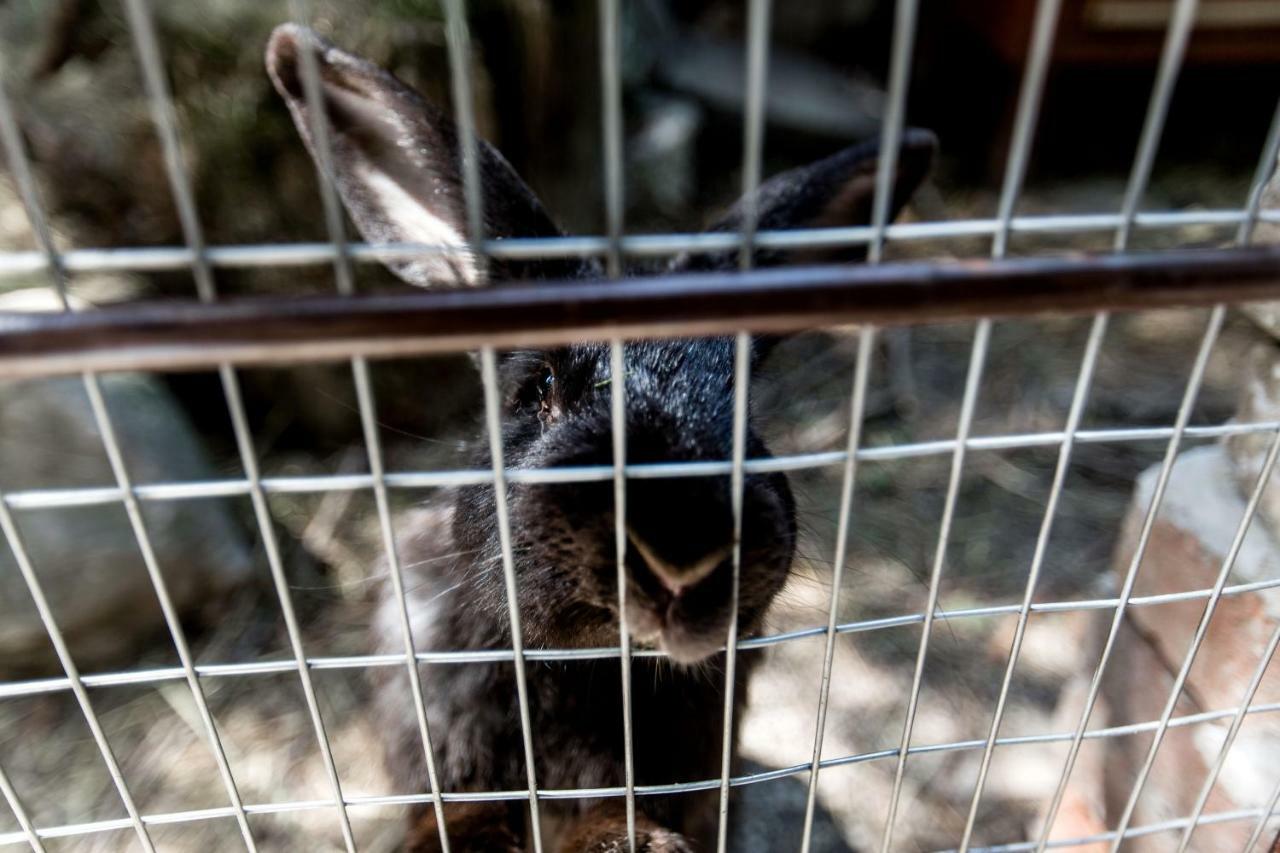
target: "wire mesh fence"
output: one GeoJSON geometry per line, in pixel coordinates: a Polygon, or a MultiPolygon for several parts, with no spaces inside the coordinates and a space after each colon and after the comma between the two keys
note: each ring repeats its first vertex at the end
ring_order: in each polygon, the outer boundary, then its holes
{"type": "MultiPolygon", "coordinates": [[[[1280,712],[1280,704],[1254,701],[1280,637],[1276,629],[1233,706],[1179,714],[1178,701],[1214,611],[1225,598],[1259,595],[1280,586],[1280,578],[1230,584],[1231,571],[1277,460],[1280,421],[1192,425],[1192,414],[1227,313],[1222,294],[1247,275],[1167,296],[1170,303],[1213,304],[1172,425],[1089,429],[1083,417],[1116,297],[1102,289],[1087,303],[1042,293],[1039,303],[1008,290],[961,313],[975,319],[953,438],[866,447],[862,438],[877,326],[859,327],[844,449],[751,459],[746,446],[751,334],[770,322],[738,322],[732,290],[709,300],[708,316],[640,326],[647,335],[735,334],[731,455],[718,461],[656,462],[626,460],[626,382],[609,387],[613,454],[611,464],[532,469],[506,466],[496,348],[527,341],[606,339],[613,376],[624,376],[631,342],[624,305],[609,307],[606,283],[582,291],[582,301],[605,305],[594,320],[551,330],[517,329],[493,337],[478,350],[490,468],[473,470],[394,470],[385,462],[368,358],[458,348],[487,337],[480,322],[469,339],[399,332],[388,346],[361,332],[336,341],[322,319],[280,334],[278,351],[267,352],[250,317],[217,348],[206,336],[217,308],[154,316],[149,326],[127,309],[95,328],[71,325],[53,358],[35,341],[58,331],[58,317],[9,318],[0,376],[80,374],[115,482],[98,486],[30,488],[0,493],[0,526],[57,656],[62,676],[0,682],[0,700],[69,692],[75,698],[125,816],[58,825],[36,824],[20,791],[0,768],[0,789],[19,829],[0,833],[0,844],[44,850],[48,841],[129,830],[143,850],[154,850],[159,827],[232,818],[245,849],[258,850],[254,816],[302,812],[332,815],[346,850],[358,849],[351,815],[369,807],[431,806],[447,850],[446,803],[526,801],[531,848],[540,851],[546,802],[603,798],[624,801],[629,843],[635,847],[637,813],[647,797],[701,791],[718,792],[718,850],[730,849],[731,791],[794,777],[808,782],[797,846],[810,850],[821,773],[870,762],[892,768],[892,787],[878,835],[880,850],[896,850],[907,767],[920,755],[967,752],[980,756],[957,849],[1029,850],[1102,844],[1115,851],[1126,839],[1175,834],[1185,850],[1197,827],[1237,822],[1254,827],[1246,849],[1255,849],[1270,825],[1280,787],[1260,807],[1214,812],[1205,807],[1237,733],[1248,717],[1280,712]],[[723,750],[720,776],[659,785],[636,784],[632,751],[631,661],[664,653],[632,646],[626,615],[627,481],[729,476],[734,528],[733,601],[738,599],[745,477],[815,469],[839,470],[838,524],[827,617],[806,628],[740,638],[735,607],[724,644],[723,750]],[[63,636],[15,516],[27,510],[121,505],[161,607],[178,665],[83,674],[63,636]],[[146,509],[151,504],[231,497],[249,498],[287,635],[289,655],[270,661],[197,663],[153,545],[146,509]],[[617,645],[585,649],[525,646],[506,493],[510,485],[584,483],[612,484],[621,631],[617,645]],[[511,649],[422,651],[416,644],[393,523],[395,494],[483,484],[494,489],[511,649]],[[371,492],[401,640],[397,652],[338,656],[308,653],[270,504],[271,495],[371,492]],[[950,462],[921,612],[848,621],[840,605],[860,465],[930,457],[950,462]],[[938,605],[966,463],[974,452],[1034,448],[1058,454],[1022,593],[1015,603],[943,609],[938,605]],[[1041,601],[1039,583],[1074,452],[1084,445],[1131,443],[1164,448],[1135,549],[1114,595],[1074,600],[1041,601]],[[1136,582],[1178,455],[1191,440],[1253,435],[1275,436],[1213,586],[1153,595],[1136,594],[1136,582]],[[240,477],[144,483],[132,479],[97,370],[215,368],[244,474],[240,477]],[[244,366],[271,360],[349,361],[368,473],[264,475],[237,378],[244,366]],[[95,708],[92,691],[107,686],[185,684],[227,802],[215,807],[158,813],[140,809],[95,708]],[[543,786],[537,777],[526,668],[539,662],[620,659],[626,773],[622,785],[569,789],[543,786]],[[1093,312],[1061,429],[997,435],[974,434],[975,414],[996,316],[1056,308],[1093,312]],[[328,796],[306,800],[249,803],[241,793],[207,697],[221,678],[295,676],[323,767],[328,796]],[[437,777],[438,734],[430,726],[419,667],[512,663],[520,713],[516,722],[528,784],[519,790],[447,790],[437,777]],[[430,785],[423,791],[386,795],[353,794],[340,778],[315,680],[325,670],[403,670],[410,682],[416,734],[430,785]],[[822,637],[822,663],[810,759],[790,766],[733,774],[735,660],[740,652],[822,637]],[[871,751],[824,758],[833,663],[839,637],[920,625],[899,737],[871,751]],[[984,738],[921,744],[915,729],[931,642],[942,626],[991,617],[1012,617],[1015,627],[984,738]],[[1028,735],[1001,735],[1012,684],[1032,614],[1078,612],[1108,616],[1109,632],[1090,673],[1082,708],[1069,727],[1028,735]],[[1179,602],[1203,603],[1201,621],[1159,718],[1091,729],[1090,720],[1127,611],[1179,602]],[[1030,744],[1065,744],[1067,751],[1037,836],[1015,843],[974,847],[988,775],[997,751],[1030,744]],[[1152,738],[1118,823],[1100,835],[1049,837],[1083,744],[1142,735],[1152,738]],[[1161,821],[1135,825],[1135,809],[1166,732],[1217,722],[1229,730],[1193,810],[1161,821]],[[189,324],[174,338],[161,337],[179,319],[189,324]]],[[[67,312],[67,275],[88,272],[190,270],[201,303],[217,302],[217,269],[332,264],[338,294],[355,294],[354,264],[463,252],[485,259],[605,258],[608,277],[620,277],[628,258],[717,251],[735,251],[746,277],[754,248],[793,249],[865,245],[869,266],[882,264],[885,243],[963,236],[990,239],[991,264],[954,288],[1019,267],[1005,257],[1013,234],[1110,233],[1115,253],[1126,253],[1135,230],[1208,225],[1235,227],[1235,248],[1205,252],[1214,262],[1248,258],[1257,296],[1280,294],[1276,255],[1247,250],[1258,222],[1280,224],[1280,211],[1262,209],[1262,192],[1280,152],[1280,108],[1259,157],[1252,188],[1237,210],[1140,211],[1199,3],[1174,2],[1139,142],[1119,212],[1016,216],[1051,58],[1060,0],[1038,0],[996,215],[992,218],[890,224],[892,181],[905,115],[919,3],[898,0],[871,223],[864,226],[775,230],[757,228],[759,211],[747,205],[738,233],[627,235],[624,219],[618,0],[599,2],[606,210],[603,235],[495,240],[485,234],[465,8],[461,0],[443,3],[469,231],[465,246],[365,244],[348,239],[327,153],[317,159],[329,243],[207,246],[188,174],[164,64],[167,48],[157,37],[146,0],[126,0],[124,5],[185,246],[57,250],[12,106],[0,92],[0,140],[39,249],[0,253],[0,276],[46,271],[67,312]]],[[[742,191],[750,201],[760,184],[771,15],[784,14],[765,0],[749,2],[742,191]]],[[[309,46],[299,57],[319,152],[330,150],[317,59],[309,46]]],[[[882,276],[886,287],[908,289],[919,272],[895,265],[850,276],[882,276]]],[[[757,280],[784,303],[790,271],[757,280]]],[[[1135,259],[1165,265],[1174,279],[1196,259],[1135,259]]],[[[1113,261],[1074,258],[1059,265],[1087,271],[1113,261]]],[[[916,323],[947,315],[942,303],[921,306],[916,323]]],[[[821,326],[814,307],[792,324],[821,326]]],[[[448,294],[464,307],[481,294],[448,294]]],[[[293,16],[305,23],[309,10],[299,2],[293,16]]],[[[857,305],[835,319],[858,320],[857,305]]]]}

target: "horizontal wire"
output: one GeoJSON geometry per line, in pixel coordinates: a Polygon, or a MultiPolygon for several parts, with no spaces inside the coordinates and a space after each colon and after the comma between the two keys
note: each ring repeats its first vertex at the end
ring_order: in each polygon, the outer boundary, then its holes
{"type": "MultiPolygon", "coordinates": [[[[81,681],[87,687],[108,687],[157,683],[180,679],[185,675],[181,667],[160,667],[153,669],[83,675],[81,681]]],[[[220,677],[276,674],[296,670],[296,664],[292,659],[240,663],[196,665],[196,672],[202,677],[220,677]]],[[[400,654],[365,655],[308,657],[306,662],[309,669],[339,670],[403,665],[404,656],[400,654]]],[[[513,661],[513,655],[510,649],[418,652],[415,657],[422,664],[500,663],[513,661]]],[[[573,649],[526,649],[524,655],[527,660],[556,661],[618,659],[621,653],[619,646],[573,649]]],[[[0,700],[64,691],[71,687],[66,677],[0,683],[0,700]]],[[[913,625],[924,621],[922,612],[837,624],[836,634],[858,633],[913,625]]],[[[827,635],[827,627],[819,626],[739,640],[735,647],[740,650],[758,649],[803,639],[827,635]]],[[[1111,609],[1120,604],[1117,598],[1032,603],[1031,611],[1037,613],[1061,613],[1111,609]]],[[[1211,588],[1131,597],[1129,607],[1155,606],[1206,599],[1213,593],[1211,588]]],[[[935,619],[947,621],[1017,615],[1021,605],[1009,604],[937,612],[935,619]]],[[[1242,595],[1280,588],[1280,578],[1234,585],[1224,588],[1222,595],[1242,595]]],[[[657,650],[632,648],[632,657],[665,658],[665,653],[657,650]]]]}
{"type": "MultiPolygon", "coordinates": [[[[131,829],[131,823],[127,817],[35,829],[41,839],[72,837],[131,829]]],[[[144,825],[180,824],[234,817],[234,810],[230,806],[140,816],[144,825]]],[[[345,807],[379,807],[430,804],[432,793],[393,795],[345,795],[345,807]]],[[[622,786],[595,788],[537,790],[539,799],[566,800],[625,797],[626,789],[622,786]]],[[[333,808],[333,800],[326,799],[243,805],[247,814],[276,814],[333,808]]],[[[444,802],[489,802],[526,800],[529,796],[527,789],[478,792],[442,792],[444,802]]],[[[780,780],[808,772],[811,765],[808,761],[791,766],[732,777],[729,785],[737,787],[780,780]]],[[[655,796],[718,789],[720,778],[692,782],[635,786],[636,795],[655,796]]],[[[1160,722],[1155,720],[1086,731],[1085,738],[1091,740],[1117,738],[1154,731],[1160,722]]],[[[870,752],[821,760],[822,770],[897,757],[896,747],[870,752]]],[[[908,754],[926,754],[983,749],[985,738],[909,747],[908,754]]],[[[997,738],[997,746],[1017,746],[1071,741],[1072,731],[1045,734],[997,738]]],[[[1241,709],[1229,708],[1173,718],[1168,725],[1181,728],[1235,716],[1241,709]]],[[[1254,809],[1200,815],[1197,825],[1243,820],[1260,817],[1264,810],[1254,809]]],[[[1183,818],[1128,829],[1125,837],[1182,829],[1191,819],[1183,818]]],[[[1054,839],[1049,847],[1064,847],[1110,839],[1115,833],[1104,833],[1075,839],[1054,839]]],[[[992,853],[1008,853],[1034,848],[1034,841],[972,849],[992,853]]],[[[23,832],[0,833],[0,846],[28,843],[23,832]]],[[[1280,702],[1248,706],[1247,715],[1280,712],[1280,702]]],[[[401,656],[388,656],[402,664],[401,656]]]]}
{"type": "MultiPolygon", "coordinates": [[[[3,498],[10,508],[25,510],[92,506],[124,501],[124,495],[117,486],[29,489],[6,493],[3,498]]],[[[250,495],[252,485],[246,480],[226,480],[136,484],[132,492],[143,501],[204,499],[250,495]]],[[[372,474],[335,474],[261,478],[261,487],[268,493],[316,493],[373,489],[375,482],[372,474]]],[[[389,472],[383,477],[387,487],[399,489],[423,489],[491,484],[493,475],[489,470],[447,470],[443,471],[389,472]]],[[[614,472],[611,464],[538,469],[507,469],[507,482],[526,484],[566,484],[611,481],[614,472]]],[[[731,461],[638,463],[625,466],[626,477],[633,479],[648,479],[730,475],[731,461]]],[[[829,451],[747,460],[743,469],[750,474],[800,471],[843,464],[846,451],[829,451]]],[[[956,439],[941,440],[862,448],[857,451],[857,461],[883,462],[953,453],[956,439]]],[[[974,437],[965,442],[967,450],[1008,450],[1060,446],[1065,437],[1061,431],[974,437]]],[[[1174,432],[1170,426],[1079,430],[1074,439],[1076,443],[1118,443],[1167,439],[1174,432]]],[[[1280,428],[1280,420],[1186,428],[1185,438],[1208,439],[1273,431],[1280,428]]]]}
{"type": "MultiPolygon", "coordinates": [[[[190,269],[197,256],[184,246],[70,249],[59,257],[68,273],[124,271],[142,272],[190,269]]],[[[331,264],[338,250],[329,242],[273,243],[208,246],[201,257],[216,268],[286,267],[331,264]]],[[[607,255],[612,244],[607,236],[489,239],[483,249],[491,257],[515,260],[542,259],[607,255]]],[[[728,232],[627,235],[620,239],[622,253],[637,257],[737,249],[741,236],[728,232]]],[[[824,248],[871,243],[875,233],[870,226],[759,231],[755,237],[756,246],[775,249],[824,248]]],[[[1013,232],[1046,235],[1113,231],[1124,222],[1119,212],[1015,217],[1008,225],[1013,232]]],[[[892,224],[886,228],[886,236],[893,241],[905,241],[990,236],[999,232],[1001,221],[993,218],[892,224]]],[[[1134,226],[1149,230],[1187,227],[1240,225],[1251,218],[1248,210],[1228,209],[1137,213],[1134,226]]],[[[387,244],[348,243],[346,257],[359,262],[382,262],[466,251],[463,247],[415,243],[387,244]]],[[[39,251],[0,251],[0,277],[32,274],[48,268],[45,256],[39,251]]],[[[1258,221],[1280,224],[1280,208],[1260,211],[1258,221]]]]}
{"type": "MultiPolygon", "coordinates": [[[[1081,846],[1114,840],[1119,836],[1125,839],[1152,835],[1182,829],[1190,824],[1200,826],[1243,821],[1263,816],[1262,808],[1250,808],[1204,815],[1193,821],[1190,817],[1175,818],[1151,824],[1128,828],[1122,833],[1112,830],[1085,836],[1049,840],[1045,847],[1055,849],[1081,846]]],[[[1037,842],[1019,842],[1019,843],[970,848],[975,853],[1020,853],[1034,849],[1037,842]]]]}

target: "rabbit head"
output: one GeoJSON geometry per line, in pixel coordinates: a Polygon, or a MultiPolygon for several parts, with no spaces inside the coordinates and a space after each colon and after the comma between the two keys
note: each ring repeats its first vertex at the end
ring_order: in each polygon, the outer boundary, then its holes
{"type": "MultiPolygon", "coordinates": [[[[601,272],[595,260],[492,261],[482,267],[466,248],[466,216],[457,138],[451,121],[387,71],[330,45],[306,29],[287,25],[274,32],[268,51],[268,69],[313,154],[317,145],[301,76],[300,50],[314,51],[332,151],[332,177],[359,230],[371,243],[414,242],[444,245],[450,251],[388,264],[402,279],[419,286],[475,286],[490,280],[593,278],[601,272]]],[[[730,338],[627,343],[624,376],[611,376],[608,345],[588,344],[506,354],[499,363],[506,465],[521,468],[612,464],[611,383],[625,383],[627,463],[722,462],[733,457],[734,345],[730,338]]],[[[722,647],[731,611],[733,515],[729,475],[630,478],[626,485],[628,626],[637,642],[660,648],[679,664],[701,661],[722,647]]],[[[534,645],[576,646],[613,645],[619,628],[612,483],[514,484],[508,486],[508,511],[525,641],[534,645]]],[[[759,228],[866,224],[870,219],[879,148],[873,143],[850,148],[819,162],[775,176],[760,187],[756,200],[759,228]]],[[[768,472],[744,477],[738,624],[745,633],[758,628],[765,610],[788,576],[796,541],[795,505],[785,476],[768,472]]],[[[458,490],[452,531],[458,551],[465,554],[466,605],[506,625],[506,602],[493,489],[479,486],[458,490]]],[[[558,236],[559,232],[537,199],[498,152],[478,139],[486,238],[558,236]]],[[[926,131],[907,131],[897,161],[891,209],[900,209],[929,170],[936,142],[926,131]]],[[[736,266],[736,251],[680,256],[668,266],[674,272],[736,266]]],[[[745,448],[747,458],[765,457],[769,452],[749,420],[745,448]]],[[[712,228],[728,230],[739,228],[742,208],[734,208],[712,228]]],[[[777,252],[757,252],[760,266],[798,259],[777,252]]],[[[827,254],[856,261],[862,250],[852,247],[827,254]]],[[[752,363],[762,360],[772,339],[756,342],[752,363]]]]}

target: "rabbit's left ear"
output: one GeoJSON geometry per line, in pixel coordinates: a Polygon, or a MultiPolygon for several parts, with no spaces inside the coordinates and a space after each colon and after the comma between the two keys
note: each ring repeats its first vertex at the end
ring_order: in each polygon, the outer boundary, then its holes
{"type": "MultiPolygon", "coordinates": [[[[339,49],[303,26],[283,25],[274,30],[266,54],[268,72],[292,114],[299,131],[316,161],[332,168],[331,176],[359,231],[372,243],[420,243],[446,247],[446,252],[390,261],[386,265],[406,282],[421,286],[481,285],[491,278],[564,278],[582,274],[585,266],[579,261],[503,261],[495,258],[484,271],[468,249],[467,220],[458,138],[453,121],[387,71],[362,58],[339,49]],[[324,157],[314,133],[312,108],[304,87],[304,50],[314,57],[331,157],[324,157]]],[[[560,233],[533,193],[496,149],[476,138],[486,238],[555,237],[560,233]]]]}
{"type": "MultiPolygon", "coordinates": [[[[762,184],[756,194],[757,231],[805,227],[817,228],[866,225],[871,223],[880,150],[878,140],[853,146],[823,160],[776,175],[762,184]]],[[[937,139],[928,131],[908,128],[904,131],[893,177],[888,221],[892,222],[930,172],[937,147],[937,139]]],[[[804,260],[827,261],[850,261],[865,258],[865,245],[837,249],[807,250],[802,253],[758,248],[754,257],[755,266],[768,266],[804,260]]],[[[732,269],[738,266],[738,252],[732,251],[680,255],[671,264],[672,271],[698,271],[732,269]]],[[[741,201],[707,230],[712,231],[733,231],[741,229],[744,205],[741,201]]]]}

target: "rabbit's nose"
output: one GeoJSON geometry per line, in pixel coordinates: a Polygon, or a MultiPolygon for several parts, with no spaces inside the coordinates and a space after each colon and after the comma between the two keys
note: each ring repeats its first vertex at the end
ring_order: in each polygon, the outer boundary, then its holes
{"type": "Polygon", "coordinates": [[[690,563],[677,565],[657,553],[653,547],[628,526],[627,532],[630,543],[642,559],[645,566],[673,597],[678,597],[686,590],[696,585],[707,577],[729,556],[732,549],[730,545],[726,545],[713,551],[690,563]]]}

